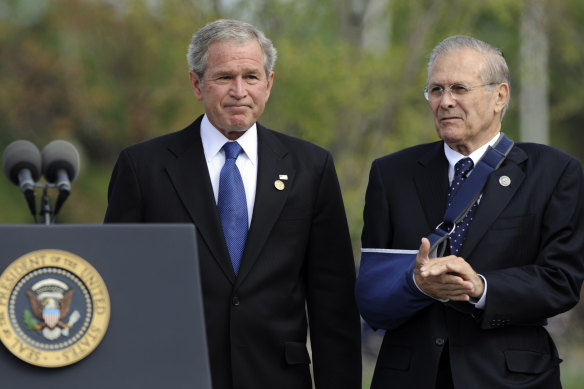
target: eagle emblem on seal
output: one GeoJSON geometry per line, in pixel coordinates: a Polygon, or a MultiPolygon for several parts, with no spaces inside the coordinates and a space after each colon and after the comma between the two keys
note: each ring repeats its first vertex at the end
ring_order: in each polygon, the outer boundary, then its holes
{"type": "Polygon", "coordinates": [[[62,335],[69,336],[69,331],[80,318],[80,314],[77,310],[71,314],[67,323],[64,322],[69,314],[73,298],[74,292],[67,284],[57,279],[52,278],[48,278],[37,282],[26,292],[32,312],[24,310],[24,322],[27,329],[33,331],[39,331],[47,340],[54,340],[58,338],[62,335]]]}

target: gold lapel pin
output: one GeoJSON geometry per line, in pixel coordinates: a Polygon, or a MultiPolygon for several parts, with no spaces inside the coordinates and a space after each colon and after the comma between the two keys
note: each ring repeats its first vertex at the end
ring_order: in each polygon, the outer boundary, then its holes
{"type": "Polygon", "coordinates": [[[284,182],[280,180],[276,180],[274,183],[275,188],[280,191],[282,191],[285,187],[285,186],[284,182]]]}

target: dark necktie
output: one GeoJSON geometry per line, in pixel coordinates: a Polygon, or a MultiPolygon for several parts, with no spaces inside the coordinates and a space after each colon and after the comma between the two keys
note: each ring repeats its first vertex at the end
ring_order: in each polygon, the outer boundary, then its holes
{"type": "Polygon", "coordinates": [[[245,247],[248,228],[248,215],[246,197],[242,179],[239,170],[236,165],[236,160],[239,154],[242,150],[241,146],[236,142],[226,142],[223,147],[225,154],[225,163],[220,173],[220,178],[217,205],[227,246],[231,259],[235,274],[237,275],[239,270],[243,253],[245,247]]]}
{"type": "MultiPolygon", "coordinates": [[[[469,227],[474,215],[478,203],[476,201],[464,218],[457,224],[455,230],[450,236],[450,253],[453,255],[458,255],[461,249],[467,234],[469,227]]],[[[448,202],[447,206],[449,207],[456,194],[459,189],[474,165],[472,159],[468,157],[466,157],[457,162],[455,166],[455,172],[453,180],[448,193],[448,202]]]]}

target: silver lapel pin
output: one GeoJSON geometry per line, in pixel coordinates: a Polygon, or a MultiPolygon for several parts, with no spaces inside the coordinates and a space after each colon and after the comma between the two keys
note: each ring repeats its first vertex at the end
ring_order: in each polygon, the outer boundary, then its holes
{"type": "Polygon", "coordinates": [[[504,187],[506,187],[510,185],[511,183],[511,179],[507,176],[501,176],[499,179],[499,184],[504,187]]]}

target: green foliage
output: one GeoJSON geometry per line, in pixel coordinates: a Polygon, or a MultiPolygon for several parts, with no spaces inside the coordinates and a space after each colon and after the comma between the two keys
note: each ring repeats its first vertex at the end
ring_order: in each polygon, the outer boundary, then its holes
{"type": "MultiPolygon", "coordinates": [[[[107,179],[121,147],[184,127],[203,111],[190,90],[185,53],[193,32],[217,17],[240,18],[258,25],[273,40],[279,52],[275,82],[269,104],[261,120],[264,125],[314,142],[333,151],[356,247],[359,243],[362,204],[369,165],[374,158],[417,143],[435,140],[432,116],[420,92],[425,84],[427,55],[435,44],[450,34],[471,34],[504,50],[513,75],[512,102],[502,127],[511,137],[518,137],[519,45],[518,23],[529,2],[519,0],[489,0],[484,2],[411,0],[390,2],[386,17],[390,22],[386,50],[368,51],[360,45],[365,2],[360,4],[347,0],[324,2],[278,0],[232,1],[229,6],[222,1],[86,1],[80,0],[26,1],[0,0],[0,55],[11,60],[0,62],[0,148],[17,139],[32,139],[40,148],[55,138],[72,140],[83,152],[83,170],[59,219],[63,222],[101,222],[105,208],[107,179]]],[[[584,57],[581,23],[584,18],[584,9],[576,0],[562,0],[549,5],[550,66],[552,143],[583,159],[582,111],[583,89],[571,80],[582,78],[584,57]]],[[[0,215],[1,222],[24,222],[30,219],[20,194],[5,181],[0,200],[14,205],[0,215]]]]}

